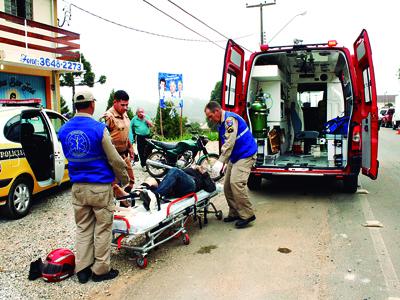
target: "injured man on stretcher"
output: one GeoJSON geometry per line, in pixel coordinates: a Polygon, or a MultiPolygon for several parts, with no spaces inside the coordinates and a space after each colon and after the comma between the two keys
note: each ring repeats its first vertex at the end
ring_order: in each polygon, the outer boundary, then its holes
{"type": "MultiPolygon", "coordinates": [[[[216,191],[216,185],[205,168],[195,165],[184,170],[176,168],[171,168],[163,179],[164,180],[158,181],[152,177],[148,177],[141,185],[139,189],[133,189],[131,193],[129,194],[121,187],[115,184],[113,187],[116,198],[124,198],[128,196],[132,198],[139,197],[143,204],[146,210],[150,210],[150,206],[151,202],[158,204],[169,201],[166,199],[181,197],[191,193],[203,190],[210,193],[216,191]]],[[[130,205],[128,201],[120,201],[121,206],[129,207],[130,205]]]]}

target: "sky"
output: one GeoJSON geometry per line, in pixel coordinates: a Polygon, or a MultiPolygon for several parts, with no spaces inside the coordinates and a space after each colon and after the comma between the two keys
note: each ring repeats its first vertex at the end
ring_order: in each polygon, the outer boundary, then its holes
{"type": "MultiPolygon", "coordinates": [[[[65,24],[63,28],[80,34],[81,51],[90,62],[96,75],[107,75],[107,82],[103,85],[96,85],[93,90],[100,110],[104,107],[112,89],[125,89],[130,96],[132,109],[146,102],[158,103],[158,72],[175,73],[182,73],[185,96],[203,101],[207,101],[217,81],[221,80],[226,41],[224,37],[208,28],[180,10],[167,0],[129,0],[124,1],[86,0],[73,0],[69,2],[59,0],[58,15],[62,21],[64,14],[63,10],[70,3],[117,23],[130,27],[154,33],[192,40],[205,40],[204,36],[215,43],[208,42],[184,41],[151,35],[124,28],[95,17],[72,6],[69,25],[65,24]],[[186,28],[157,10],[148,3],[167,13],[191,29],[186,28]],[[203,37],[193,32],[200,33],[203,37]]],[[[333,39],[353,52],[353,44],[363,28],[368,31],[372,49],[378,95],[391,94],[399,94],[400,88],[397,73],[400,65],[398,25],[395,21],[399,14],[394,0],[373,1],[367,0],[337,0],[333,1],[315,0],[276,0],[276,4],[263,7],[263,26],[267,42],[277,33],[280,33],[268,44],[273,45],[292,45],[294,39],[301,39],[305,43],[323,43],[333,39]]],[[[250,51],[258,51],[260,43],[260,8],[246,8],[246,3],[250,5],[266,2],[258,0],[208,0],[194,1],[170,0],[225,36],[233,39],[250,51]]],[[[67,100],[71,98],[70,89],[62,88],[61,93],[67,100]]],[[[251,53],[246,52],[247,59],[251,53]]]]}

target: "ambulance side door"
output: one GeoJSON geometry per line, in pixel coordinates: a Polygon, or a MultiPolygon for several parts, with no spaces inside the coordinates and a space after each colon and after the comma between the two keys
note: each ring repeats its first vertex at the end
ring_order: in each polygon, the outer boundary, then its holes
{"type": "Polygon", "coordinates": [[[237,44],[232,40],[228,40],[225,55],[225,59],[223,71],[222,82],[222,86],[221,105],[223,109],[235,112],[241,116],[242,112],[238,110],[240,109],[238,103],[242,96],[243,90],[244,63],[245,55],[244,50],[237,44]]]}
{"type": "Polygon", "coordinates": [[[377,179],[379,163],[377,159],[378,145],[378,117],[377,102],[376,87],[372,57],[372,53],[367,31],[364,29],[354,43],[355,63],[358,90],[361,97],[361,103],[362,127],[361,131],[362,147],[362,173],[367,176],[373,179],[377,179]]]}

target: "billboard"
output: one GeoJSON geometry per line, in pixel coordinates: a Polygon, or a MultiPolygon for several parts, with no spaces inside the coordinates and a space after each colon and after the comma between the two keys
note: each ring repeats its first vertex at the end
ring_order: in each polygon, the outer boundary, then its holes
{"type": "Polygon", "coordinates": [[[170,102],[174,108],[183,108],[183,78],[182,74],[178,74],[164,73],[160,72],[158,75],[158,86],[159,90],[160,108],[166,108],[166,102],[170,102]]]}

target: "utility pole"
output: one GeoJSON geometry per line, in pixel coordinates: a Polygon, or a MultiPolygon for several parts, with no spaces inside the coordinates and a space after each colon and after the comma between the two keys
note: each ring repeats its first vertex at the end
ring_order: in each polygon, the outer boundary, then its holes
{"type": "Polygon", "coordinates": [[[263,7],[265,6],[274,5],[276,4],[276,0],[274,0],[274,2],[267,3],[265,0],[264,3],[262,3],[254,5],[248,5],[246,2],[246,8],[250,8],[259,7],[260,9],[260,28],[261,26],[260,39],[261,45],[264,44],[264,39],[263,22],[263,7]]]}

